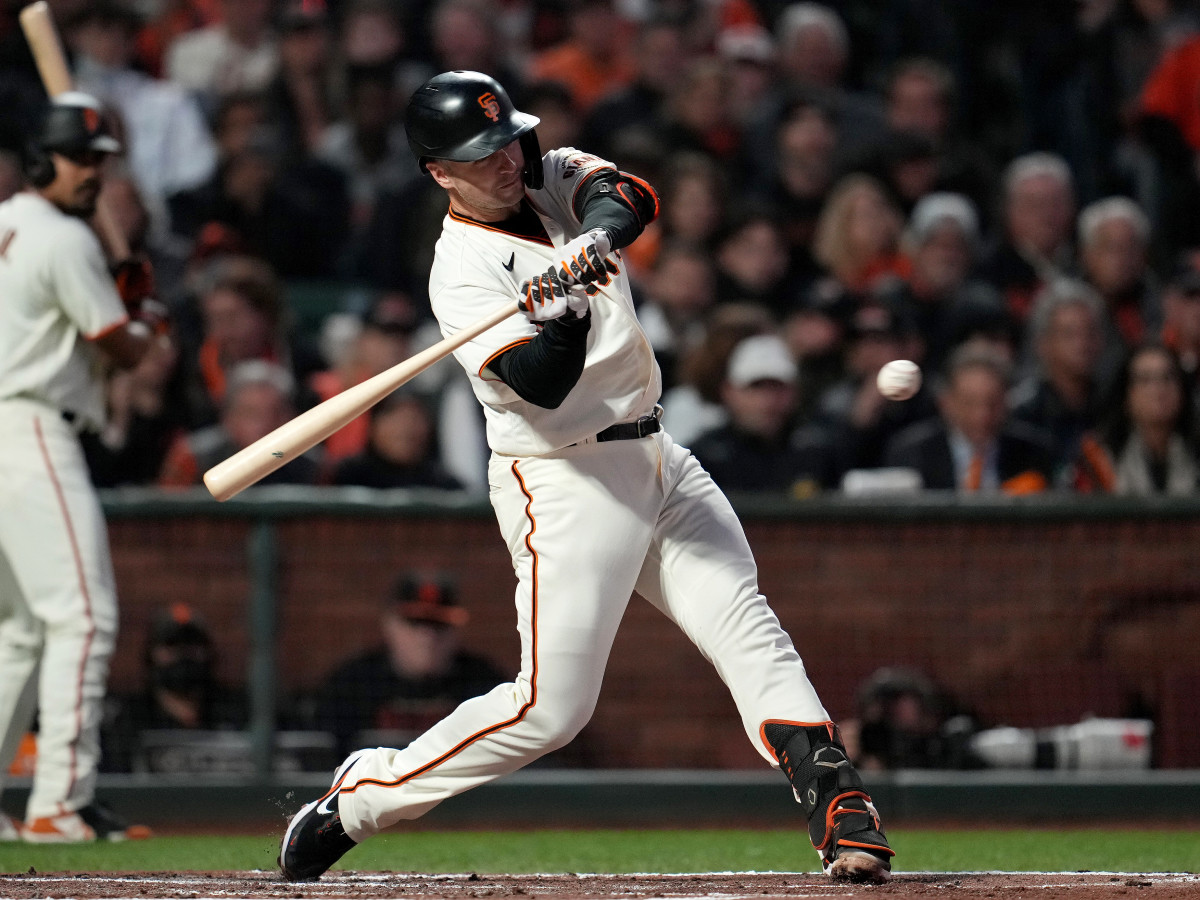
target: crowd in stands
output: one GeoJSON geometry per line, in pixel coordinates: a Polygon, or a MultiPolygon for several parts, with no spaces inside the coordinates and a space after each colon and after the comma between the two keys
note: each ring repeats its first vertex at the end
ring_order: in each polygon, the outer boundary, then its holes
{"type": "MultiPolygon", "coordinates": [[[[193,485],[214,464],[307,407],[396,363],[440,338],[426,298],[426,277],[446,206],[445,193],[419,171],[405,140],[402,116],[410,92],[436,72],[471,68],[498,77],[520,109],[538,116],[541,147],[578,146],[650,181],[661,195],[661,216],[625,253],[646,331],[664,371],[665,427],[700,458],[724,489],[796,496],[900,482],[959,491],[1192,494],[1200,477],[1195,429],[1200,369],[1200,6],[1196,0],[1079,0],[1072,2],[940,0],[269,0],[50,0],[79,85],[109,107],[127,152],[113,162],[103,194],[134,248],[153,262],[159,297],[171,308],[174,340],[110,382],[111,424],[86,442],[97,484],[193,485]],[[880,366],[900,357],[918,362],[926,375],[921,392],[905,402],[886,401],[873,386],[880,366]]],[[[290,483],[484,490],[486,454],[481,415],[459,368],[444,362],[269,480],[290,483]]],[[[9,2],[0,14],[0,199],[20,189],[22,154],[45,93],[9,2]]]]}

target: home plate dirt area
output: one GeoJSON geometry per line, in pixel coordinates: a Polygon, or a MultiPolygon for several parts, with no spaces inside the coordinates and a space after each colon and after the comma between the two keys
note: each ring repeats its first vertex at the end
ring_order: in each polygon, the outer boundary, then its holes
{"type": "Polygon", "coordinates": [[[884,886],[843,885],[814,874],[736,873],[669,875],[437,875],[337,872],[310,884],[287,884],[272,872],[151,873],[131,874],[29,874],[0,876],[0,897],[28,900],[39,898],[246,898],[459,898],[545,897],[557,900],[626,900],[630,898],[661,898],[665,900],[728,900],[817,897],[842,897],[1043,898],[1118,898],[1130,896],[1160,900],[1200,897],[1200,876],[1192,874],[1066,873],[898,873],[884,886]]]}

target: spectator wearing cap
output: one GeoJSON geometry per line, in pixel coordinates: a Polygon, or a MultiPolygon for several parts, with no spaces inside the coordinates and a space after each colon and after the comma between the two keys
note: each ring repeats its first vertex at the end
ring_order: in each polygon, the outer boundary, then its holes
{"type": "Polygon", "coordinates": [[[1001,292],[1009,312],[1021,323],[1028,322],[1035,296],[1050,281],[1067,273],[1074,264],[1073,229],[1076,213],[1076,202],[1073,176],[1065,160],[1055,153],[1035,152],[1018,157],[1009,164],[1002,177],[1000,237],[981,259],[979,275],[1001,292]]]}
{"type": "Polygon", "coordinates": [[[1035,428],[1011,418],[1007,397],[1011,381],[1011,368],[1006,359],[987,349],[967,345],[958,349],[948,360],[945,376],[938,390],[938,416],[908,427],[892,438],[884,452],[884,466],[916,470],[925,490],[1022,494],[1042,492],[1050,485],[1054,472],[1054,452],[1049,438],[1035,428]]]}
{"type": "Polygon", "coordinates": [[[112,0],[84,4],[63,28],[68,44],[75,52],[74,73],[76,88],[99,97],[118,113],[124,129],[127,166],[150,212],[152,241],[161,245],[171,231],[166,199],[175,193],[197,187],[210,178],[217,164],[216,146],[198,103],[176,84],[151,77],[133,68],[136,35],[142,18],[130,5],[112,0]]]}
{"type": "Polygon", "coordinates": [[[912,266],[908,279],[889,282],[877,295],[878,301],[911,326],[920,339],[921,347],[912,358],[929,371],[940,371],[951,349],[963,339],[978,320],[1006,315],[998,291],[986,283],[971,277],[981,249],[981,235],[975,208],[968,198],[960,194],[937,192],[925,196],[918,202],[908,220],[901,242],[902,251],[912,266]]]}
{"type": "Polygon", "coordinates": [[[823,443],[806,440],[794,445],[791,440],[798,401],[797,365],[783,339],[772,333],[745,338],[732,350],[720,395],[729,423],[699,436],[691,446],[694,454],[724,492],[766,492],[802,498],[837,483],[830,451],[823,443]]]}
{"type": "Polygon", "coordinates": [[[908,426],[936,414],[936,408],[928,385],[923,384],[915,396],[902,402],[890,401],[883,397],[876,384],[878,372],[886,363],[899,359],[912,359],[919,340],[911,325],[885,306],[869,305],[855,310],[846,334],[842,377],[822,392],[817,402],[813,426],[836,451],[836,466],[839,476],[852,469],[874,468],[881,464],[885,444],[896,434],[908,426]]]}
{"type": "Polygon", "coordinates": [[[1083,209],[1078,218],[1078,251],[1081,276],[1099,295],[1105,307],[1101,378],[1104,383],[1110,382],[1130,351],[1158,334],[1162,326],[1160,285],[1149,265],[1151,226],[1149,218],[1136,202],[1124,196],[1112,196],[1092,203],[1083,209]]]}
{"type": "Polygon", "coordinates": [[[505,679],[502,674],[489,660],[461,648],[462,627],[471,619],[468,610],[458,604],[456,586],[445,574],[408,572],[399,577],[379,613],[382,644],[344,663],[329,674],[311,698],[313,726],[334,734],[343,753],[357,746],[381,744],[401,748],[445,716],[462,701],[484,694],[505,679]]]}
{"type": "MultiPolygon", "coordinates": [[[[164,487],[185,487],[200,484],[204,472],[281,426],[295,416],[295,383],[290,373],[278,365],[263,359],[250,359],[230,368],[217,424],[178,436],[168,451],[157,483],[164,487]]],[[[260,484],[316,484],[318,479],[319,464],[317,451],[310,451],[262,478],[260,484]]]]}
{"type": "Polygon", "coordinates": [[[212,631],[192,607],[181,602],[159,609],[151,620],[145,641],[143,660],[144,683],[141,692],[110,699],[102,732],[103,771],[124,772],[146,770],[141,734],[148,730],[239,730],[247,727],[248,705],[244,692],[226,686],[217,677],[218,649],[212,631]]]}

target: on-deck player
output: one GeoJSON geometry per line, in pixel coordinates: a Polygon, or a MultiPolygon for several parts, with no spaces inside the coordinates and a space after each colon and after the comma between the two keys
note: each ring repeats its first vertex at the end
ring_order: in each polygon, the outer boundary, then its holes
{"type": "Polygon", "coordinates": [[[634,590],[674,620],[715,666],[737,703],[747,735],[765,760],[785,771],[808,818],[810,836],[829,875],[856,881],[886,882],[892,855],[874,808],[790,640],[758,589],[756,568],[742,528],[728,502],[688,450],[675,444],[659,425],[660,376],[650,346],[638,324],[620,253],[657,214],[657,198],[650,186],[604,161],[570,148],[540,153],[535,134],[536,118],[517,111],[498,82],[476,72],[448,72],[432,79],[415,92],[405,116],[409,142],[424,169],[451,199],[430,277],[430,299],[444,334],[450,335],[519,296],[527,309],[455,351],[484,407],[490,448],[490,497],[519,580],[516,605],[523,660],[516,679],[464,704],[404,749],[359,749],[341,764],[331,790],[296,813],[282,841],[280,867],[288,880],[315,879],[357,843],[402,819],[414,819],[449,797],[506,774],[569,742],[592,715],[615,632],[634,590]]]}
{"type": "MultiPolygon", "coordinates": [[[[23,828],[0,814],[0,839],[58,843],[123,838],[132,833],[92,800],[99,753],[98,731],[109,663],[117,628],[117,607],[106,527],[76,435],[85,430],[98,430],[104,425],[103,356],[123,367],[134,367],[155,337],[141,317],[141,300],[124,302],[107,267],[99,241],[85,221],[95,210],[105,159],[122,148],[107,129],[100,104],[89,95],[73,92],[60,95],[48,106],[28,156],[26,174],[31,187],[0,205],[0,449],[0,779],[6,771],[36,709],[40,713],[36,768],[23,828]]],[[[129,298],[145,289],[129,281],[129,298]]]]}

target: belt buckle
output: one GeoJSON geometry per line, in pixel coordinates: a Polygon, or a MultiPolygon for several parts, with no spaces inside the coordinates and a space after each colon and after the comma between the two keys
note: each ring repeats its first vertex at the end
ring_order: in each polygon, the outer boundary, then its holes
{"type": "Polygon", "coordinates": [[[636,422],[638,439],[656,433],[662,412],[662,407],[656,406],[653,413],[640,417],[636,422]]]}

